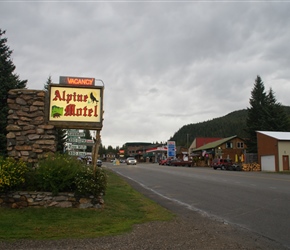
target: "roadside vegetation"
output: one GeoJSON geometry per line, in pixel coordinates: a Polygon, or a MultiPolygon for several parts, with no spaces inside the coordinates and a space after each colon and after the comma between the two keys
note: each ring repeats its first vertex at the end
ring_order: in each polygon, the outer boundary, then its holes
{"type": "Polygon", "coordinates": [[[41,239],[90,238],[104,236],[121,234],[132,230],[133,225],[153,221],[166,221],[171,219],[175,216],[170,212],[145,197],[133,189],[121,178],[109,170],[104,170],[108,179],[106,192],[104,196],[105,204],[102,209],[87,209],[65,208],[34,208],[16,209],[0,208],[0,240],[41,239]]]}
{"type": "Polygon", "coordinates": [[[33,167],[23,161],[8,157],[6,158],[0,156],[0,192],[4,192],[20,190],[27,191],[41,191],[52,192],[53,195],[57,195],[60,192],[72,192],[83,196],[94,195],[95,197],[103,193],[105,193],[107,184],[107,177],[103,169],[99,168],[94,168],[91,166],[85,164],[66,154],[61,154],[58,153],[49,155],[47,158],[41,160],[33,167]]]}

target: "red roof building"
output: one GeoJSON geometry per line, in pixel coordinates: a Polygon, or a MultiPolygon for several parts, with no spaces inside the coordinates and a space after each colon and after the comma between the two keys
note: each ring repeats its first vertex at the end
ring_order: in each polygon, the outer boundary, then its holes
{"type": "Polygon", "coordinates": [[[189,154],[191,154],[194,149],[201,147],[209,143],[220,140],[221,139],[223,138],[206,137],[197,137],[197,139],[196,137],[190,146],[189,149],[189,154]]]}

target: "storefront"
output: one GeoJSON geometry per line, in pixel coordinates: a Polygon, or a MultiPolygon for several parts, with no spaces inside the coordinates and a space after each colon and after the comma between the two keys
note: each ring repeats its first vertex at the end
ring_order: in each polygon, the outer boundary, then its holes
{"type": "Polygon", "coordinates": [[[148,149],[147,149],[145,154],[144,155],[145,160],[146,158],[146,162],[157,163],[162,159],[166,159],[167,155],[167,148],[166,146],[162,146],[160,147],[156,147],[148,149]]]}

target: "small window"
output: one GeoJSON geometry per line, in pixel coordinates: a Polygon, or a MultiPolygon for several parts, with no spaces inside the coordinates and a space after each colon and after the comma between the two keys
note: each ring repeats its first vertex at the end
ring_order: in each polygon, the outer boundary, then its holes
{"type": "Polygon", "coordinates": [[[242,142],[237,142],[237,148],[244,148],[244,143],[242,142]]]}
{"type": "Polygon", "coordinates": [[[227,142],[226,144],[226,148],[233,148],[233,146],[232,142],[227,142]]]}

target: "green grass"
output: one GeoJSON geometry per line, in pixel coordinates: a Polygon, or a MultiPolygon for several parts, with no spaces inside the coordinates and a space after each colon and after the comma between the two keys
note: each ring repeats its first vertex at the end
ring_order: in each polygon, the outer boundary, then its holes
{"type": "Polygon", "coordinates": [[[96,210],[90,209],[60,208],[36,208],[14,209],[0,208],[0,240],[35,239],[44,239],[89,238],[120,234],[130,231],[133,225],[153,221],[166,221],[172,219],[174,215],[154,202],[148,199],[133,189],[122,179],[111,171],[107,171],[108,177],[108,188],[104,197],[105,203],[104,208],[96,210]]]}

